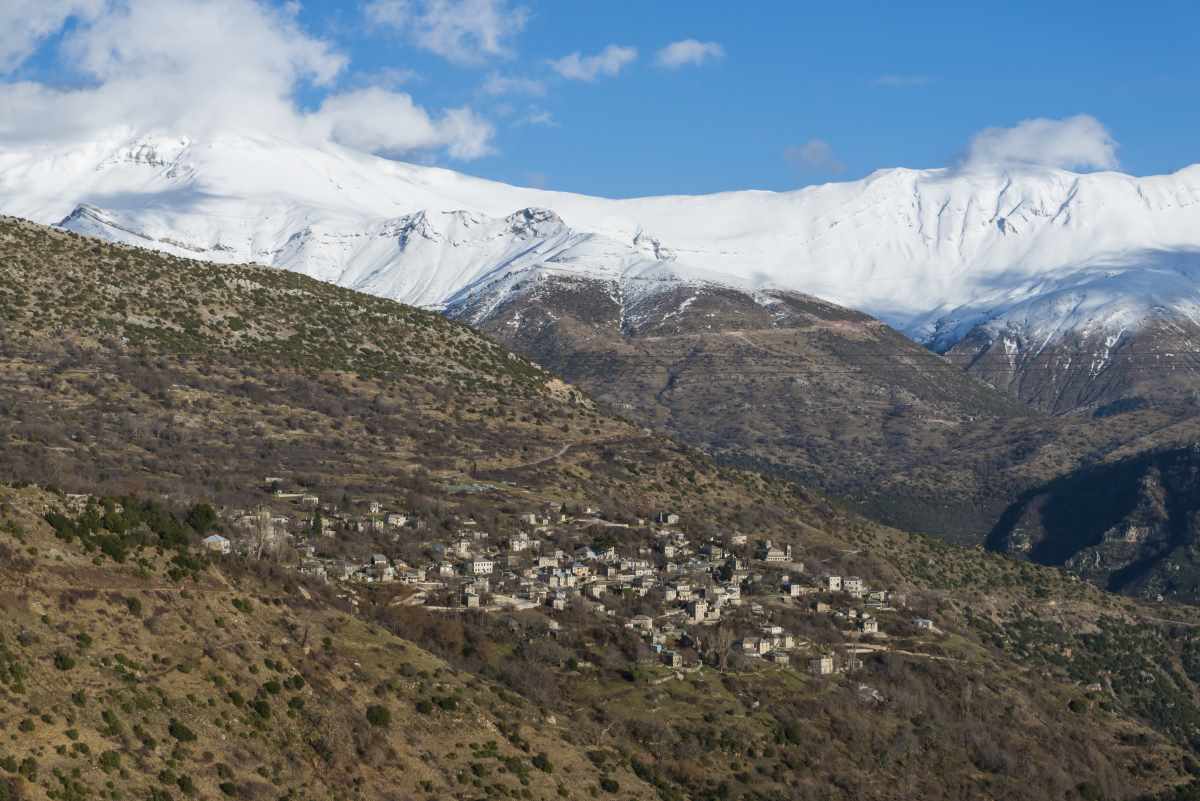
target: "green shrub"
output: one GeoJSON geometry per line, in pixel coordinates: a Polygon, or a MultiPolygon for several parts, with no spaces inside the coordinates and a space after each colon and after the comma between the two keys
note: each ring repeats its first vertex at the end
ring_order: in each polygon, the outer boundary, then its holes
{"type": "Polygon", "coordinates": [[[76,665],[74,658],[67,654],[62,652],[56,652],[54,659],[54,664],[57,669],[61,671],[67,671],[73,669],[76,665]]]}
{"type": "Polygon", "coordinates": [[[110,750],[102,753],[99,758],[99,764],[102,770],[106,773],[120,769],[120,756],[118,752],[110,750]]]}
{"type": "Polygon", "coordinates": [[[179,742],[186,742],[195,741],[197,738],[194,732],[184,724],[176,719],[171,719],[168,728],[169,734],[179,742]]]}
{"type": "Polygon", "coordinates": [[[604,791],[611,794],[619,792],[620,787],[618,782],[610,777],[605,777],[600,780],[599,786],[604,791]]]}
{"type": "Polygon", "coordinates": [[[383,706],[379,705],[370,705],[366,711],[366,717],[369,723],[373,726],[384,728],[389,726],[391,721],[391,715],[390,710],[383,706]]]}

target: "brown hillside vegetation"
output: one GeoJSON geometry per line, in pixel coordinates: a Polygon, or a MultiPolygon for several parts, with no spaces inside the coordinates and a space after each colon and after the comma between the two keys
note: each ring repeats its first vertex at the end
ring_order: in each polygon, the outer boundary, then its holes
{"type": "Polygon", "coordinates": [[[55,490],[0,488],[0,725],[0,786],[12,797],[71,799],[565,798],[758,799],[1132,799],[1186,785],[1200,768],[1193,755],[1200,726],[1200,637],[1196,610],[1111,597],[1061,572],[880,528],[786,482],[716,465],[703,454],[600,413],[582,394],[467,329],[425,313],[259,267],[215,267],[97,243],[24,223],[1,222],[0,473],[6,480],[125,498],[92,504],[86,513],[101,533],[77,537],[66,497],[55,490]],[[759,660],[698,660],[679,672],[648,656],[645,643],[617,622],[649,601],[613,594],[599,610],[450,611],[409,606],[406,589],[301,582],[292,559],[199,558],[182,510],[203,499],[226,511],[278,503],[262,485],[269,475],[323,498],[394,500],[424,523],[391,540],[366,531],[341,530],[326,546],[350,555],[425,556],[428,543],[472,519],[503,539],[530,509],[595,506],[601,516],[577,537],[638,551],[654,536],[641,522],[668,508],[695,540],[734,531],[792,546],[810,574],[853,573],[906,599],[878,615],[889,638],[852,638],[843,625],[777,593],[783,568],[756,565],[744,608],[731,612],[726,626],[688,629],[700,641],[743,635],[750,605],[822,649],[866,645],[854,670],[822,678],[759,660]],[[116,508],[156,511],[130,523],[116,508]],[[915,630],[917,616],[937,625],[933,634],[915,630]]]}
{"type": "MultiPolygon", "coordinates": [[[[954,542],[980,544],[1007,506],[1025,489],[1120,452],[1191,441],[1200,430],[1196,404],[1164,383],[1177,377],[1185,387],[1195,380],[1192,372],[1147,369],[1152,357],[1118,359],[1104,379],[1113,381],[1109,398],[1123,403],[1069,404],[1055,417],[1030,407],[994,388],[1005,383],[1000,366],[975,365],[969,375],[959,354],[940,357],[868,315],[795,293],[773,292],[758,296],[726,288],[684,286],[627,309],[613,286],[598,280],[556,278],[498,304],[487,295],[452,311],[505,344],[565,376],[608,407],[702,449],[720,460],[791,478],[851,501],[858,509],[886,523],[938,535],[954,542]],[[1109,374],[1123,371],[1137,379],[1132,384],[1109,374]]],[[[1026,383],[1055,390],[1054,371],[1034,368],[1026,383]]],[[[1076,357],[1078,373],[1094,361],[1076,357]]],[[[1164,341],[1155,350],[1172,350],[1164,341]]]]}
{"type": "Polygon", "coordinates": [[[543,798],[578,797],[607,777],[621,784],[621,798],[651,798],[654,793],[618,763],[603,771],[563,737],[565,732],[520,697],[457,670],[423,650],[340,610],[324,587],[306,589],[287,576],[206,568],[178,581],[167,576],[170,561],[148,549],[125,565],[84,553],[79,546],[56,539],[40,517],[53,499],[35,491],[0,491],[0,581],[3,587],[0,641],[0,779],[13,799],[103,799],[236,798],[259,799],[543,798]]]}

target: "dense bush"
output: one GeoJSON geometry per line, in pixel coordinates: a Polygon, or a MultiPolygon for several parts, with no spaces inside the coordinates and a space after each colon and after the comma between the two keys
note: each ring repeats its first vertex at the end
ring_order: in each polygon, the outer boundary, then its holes
{"type": "Polygon", "coordinates": [[[194,732],[179,720],[175,719],[171,719],[168,728],[169,734],[179,742],[188,742],[195,741],[197,738],[194,732]]]}
{"type": "Polygon", "coordinates": [[[366,717],[369,723],[373,726],[384,728],[388,727],[391,722],[391,711],[382,705],[370,705],[366,711],[366,717]]]}

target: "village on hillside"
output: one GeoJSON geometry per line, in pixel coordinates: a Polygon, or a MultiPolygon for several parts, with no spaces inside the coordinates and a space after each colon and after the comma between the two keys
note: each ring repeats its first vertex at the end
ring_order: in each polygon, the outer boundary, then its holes
{"type": "MultiPolygon", "coordinates": [[[[421,516],[374,499],[344,497],[333,503],[307,491],[288,490],[282,477],[265,477],[262,503],[253,509],[224,509],[222,532],[208,535],[201,544],[209,553],[287,564],[304,576],[332,584],[352,608],[359,605],[360,593],[385,586],[396,590],[394,602],[445,614],[539,611],[551,636],[558,636],[572,613],[585,612],[634,631],[645,644],[644,658],[684,672],[704,665],[752,667],[756,664],[803,670],[819,677],[854,671],[864,655],[888,650],[891,637],[938,636],[934,621],[911,613],[905,595],[855,577],[811,568],[789,546],[741,533],[692,537],[677,512],[661,511],[652,518],[617,523],[598,508],[548,504],[507,516],[495,531],[469,516],[433,527],[421,516]]],[[[71,496],[78,506],[86,496],[71,496]]]]}

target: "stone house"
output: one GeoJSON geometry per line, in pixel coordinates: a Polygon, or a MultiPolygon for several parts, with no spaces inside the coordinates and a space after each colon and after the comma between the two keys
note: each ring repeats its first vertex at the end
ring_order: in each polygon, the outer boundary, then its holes
{"type": "Polygon", "coordinates": [[[834,673],[834,660],[832,655],[826,654],[813,657],[809,660],[809,671],[812,675],[821,676],[830,675],[834,673]]]}

